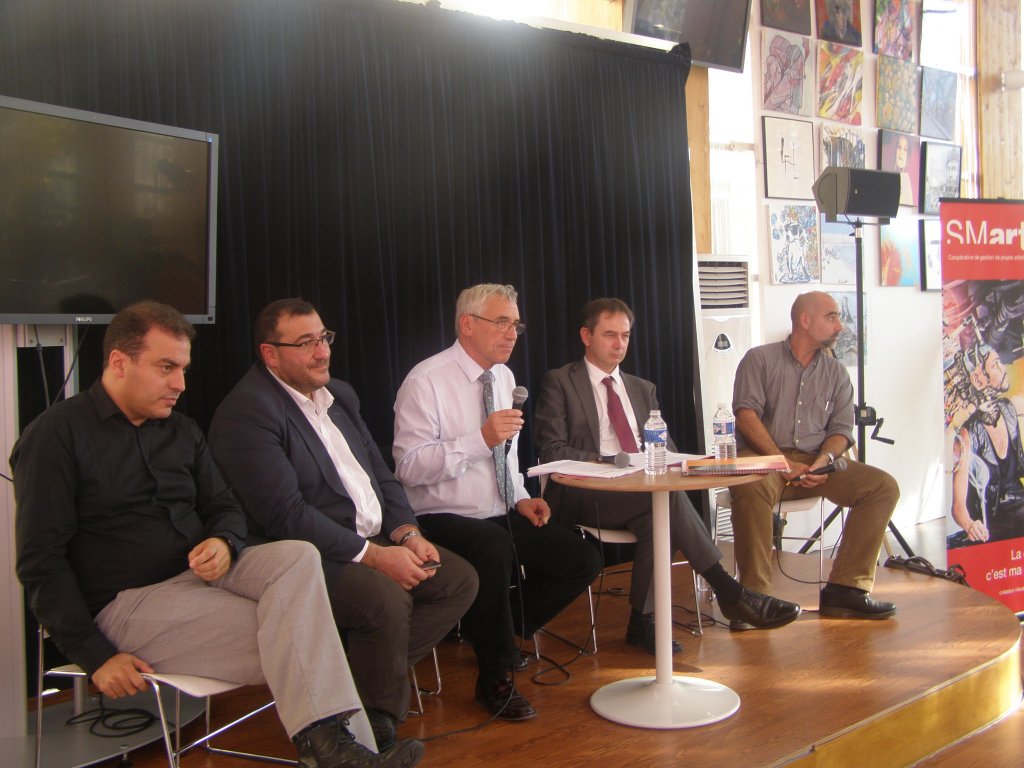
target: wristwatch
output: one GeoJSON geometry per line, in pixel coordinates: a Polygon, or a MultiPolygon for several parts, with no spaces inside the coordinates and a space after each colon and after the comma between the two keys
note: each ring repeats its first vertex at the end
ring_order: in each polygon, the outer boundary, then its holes
{"type": "Polygon", "coordinates": [[[834,454],[830,452],[826,452],[825,456],[826,455],[828,459],[828,464],[832,466],[835,462],[835,458],[834,454]]]}

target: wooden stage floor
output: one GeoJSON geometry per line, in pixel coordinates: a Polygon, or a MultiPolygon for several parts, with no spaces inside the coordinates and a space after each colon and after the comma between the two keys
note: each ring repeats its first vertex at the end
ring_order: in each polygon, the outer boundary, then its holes
{"type": "MultiPolygon", "coordinates": [[[[731,687],[742,698],[739,712],[722,722],[698,728],[666,731],[631,728],[604,720],[589,709],[588,698],[600,686],[628,676],[653,675],[653,658],[623,641],[629,607],[626,598],[603,593],[598,606],[598,654],[581,657],[560,641],[542,636],[541,653],[567,666],[568,681],[546,661],[532,662],[516,683],[538,710],[538,718],[522,723],[495,722],[470,732],[442,734],[475,727],[487,718],[472,697],[475,667],[470,647],[448,639],[439,648],[444,690],[440,696],[424,698],[425,715],[409,717],[400,734],[428,740],[424,768],[468,766],[636,766],[909,765],[1000,718],[1018,705],[1021,696],[1020,623],[1008,609],[975,591],[940,579],[879,567],[875,595],[898,603],[898,616],[882,622],[821,619],[816,612],[817,586],[793,580],[817,578],[817,557],[783,554],[782,565],[789,577],[777,573],[775,594],[801,603],[806,611],[795,623],[779,630],[732,633],[721,622],[708,626],[700,639],[677,627],[673,634],[685,646],[674,662],[674,673],[711,679],[731,687]]],[[[287,756],[292,751],[276,718],[262,714],[257,723],[223,739],[223,746],[250,748],[287,756]]],[[[552,624],[551,630],[583,642],[590,631],[584,595],[552,624]]],[[[674,567],[675,620],[685,623],[693,617],[679,604],[693,602],[688,568],[674,567]]],[[[215,704],[215,721],[255,701],[261,691],[243,688],[244,693],[229,693],[215,704]]],[[[183,758],[183,768],[230,768],[252,764],[196,751],[183,758]]],[[[135,768],[148,768],[167,764],[158,748],[148,747],[133,754],[135,768]]],[[[628,589],[628,574],[605,578],[603,589],[628,589]]],[[[426,686],[432,677],[426,661],[417,666],[421,685],[426,686]]],[[[703,603],[704,612],[720,618],[715,604],[703,603]]],[[[1005,765],[1016,765],[1020,754],[1013,755],[1005,765]]]]}

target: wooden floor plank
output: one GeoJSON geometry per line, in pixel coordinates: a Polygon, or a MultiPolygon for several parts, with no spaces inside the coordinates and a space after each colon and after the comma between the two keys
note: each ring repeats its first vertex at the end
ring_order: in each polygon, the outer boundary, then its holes
{"type": "MultiPolygon", "coordinates": [[[[915,742],[893,764],[905,764],[953,740],[984,725],[977,718],[995,719],[1020,698],[1020,626],[1011,612],[978,592],[934,578],[880,567],[875,594],[898,603],[898,616],[883,622],[827,620],[816,615],[817,592],[816,579],[817,559],[813,556],[783,555],[784,574],[776,575],[775,594],[801,602],[806,611],[796,623],[778,630],[732,633],[721,623],[707,627],[702,639],[677,628],[674,634],[685,646],[674,662],[674,673],[711,679],[729,686],[741,696],[740,711],[725,721],[701,728],[665,731],[631,728],[606,721],[589,709],[588,696],[601,685],[630,676],[654,674],[654,658],[623,642],[629,608],[627,598],[603,593],[598,599],[598,655],[581,656],[559,641],[542,636],[541,653],[567,666],[568,681],[547,661],[534,662],[516,682],[540,713],[537,719],[521,723],[494,722],[467,733],[444,734],[481,725],[487,714],[472,698],[476,667],[468,645],[446,640],[440,647],[443,693],[425,698],[425,715],[407,719],[400,734],[428,740],[424,768],[472,766],[583,766],[594,764],[623,766],[718,765],[844,764],[824,761],[831,746],[887,739],[886,720],[899,725],[901,742],[915,742]],[[956,694],[957,724],[949,726],[948,704],[933,705],[944,692],[956,694]],[[945,740],[931,744],[937,728],[945,740]]],[[[287,755],[291,747],[274,716],[262,716],[256,725],[223,738],[224,745],[287,755]]],[[[984,747],[986,768],[1016,764],[1023,719],[1012,718],[990,730],[1005,733],[984,747]],[[999,762],[999,753],[1015,740],[1012,762],[999,762]]],[[[586,604],[581,597],[550,628],[582,643],[590,632],[586,604]]],[[[226,717],[258,700],[263,691],[244,689],[218,699],[214,717],[226,717]]],[[[252,763],[196,752],[184,758],[183,768],[232,768],[252,763]]],[[[673,569],[675,603],[692,602],[689,572],[685,567],[673,569]]],[[[161,751],[151,746],[133,755],[135,768],[156,768],[164,764],[161,751]]],[[[628,589],[628,575],[606,578],[603,589],[628,589]]],[[[922,763],[930,765],[970,765],[950,762],[941,753],[922,763]]],[[[432,678],[426,660],[418,668],[422,683],[432,678]]],[[[687,621],[692,615],[677,606],[676,620],[687,621]]],[[[716,605],[704,603],[704,610],[719,618],[716,605]]]]}

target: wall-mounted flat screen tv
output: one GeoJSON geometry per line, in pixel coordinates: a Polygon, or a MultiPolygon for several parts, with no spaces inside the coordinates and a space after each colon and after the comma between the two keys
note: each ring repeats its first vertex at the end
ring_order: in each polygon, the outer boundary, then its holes
{"type": "Polygon", "coordinates": [[[195,324],[215,321],[216,206],[218,137],[210,133],[131,120],[0,96],[0,324],[51,324],[108,323],[117,311],[137,300],[152,299],[174,306],[195,324]]]}
{"type": "Polygon", "coordinates": [[[739,72],[743,67],[752,0],[627,0],[624,9],[624,28],[636,34],[668,40],[676,43],[689,42],[693,64],[739,72]]]}

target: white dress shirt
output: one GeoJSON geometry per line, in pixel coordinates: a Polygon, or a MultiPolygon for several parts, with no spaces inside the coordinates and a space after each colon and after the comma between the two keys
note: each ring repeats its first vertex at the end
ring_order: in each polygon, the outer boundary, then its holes
{"type": "MultiPolygon", "coordinates": [[[[340,430],[329,417],[328,410],[334,401],[334,397],[324,386],[315,391],[311,399],[294,389],[279,378],[273,370],[268,369],[276,380],[296,403],[325,447],[338,474],[356,509],[356,533],[367,539],[380,533],[382,522],[382,509],[369,477],[352,452],[340,430]]],[[[352,562],[360,562],[368,547],[367,543],[352,562]]]]}
{"type": "Polygon", "coordinates": [[[616,393],[619,397],[637,446],[642,445],[634,410],[625,389],[618,365],[609,375],[584,358],[584,362],[591,382],[597,406],[600,440],[599,452],[606,456],[613,456],[626,449],[622,447],[611,424],[608,412],[608,395],[606,386],[601,382],[610,375],[613,380],[616,393]]]}
{"type": "MultiPolygon", "coordinates": [[[[478,380],[483,371],[457,341],[452,347],[419,363],[407,376],[398,393],[395,405],[395,432],[393,448],[397,477],[404,486],[416,515],[445,512],[482,519],[505,514],[506,508],[499,495],[493,454],[484,441],[481,428],[486,418],[483,400],[483,384],[478,380]]],[[[515,378],[507,366],[499,364],[490,369],[494,375],[493,392],[496,411],[511,408],[515,378]]],[[[514,487],[516,503],[530,497],[518,467],[517,434],[507,455],[507,466],[514,487]]]]}

